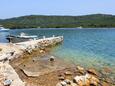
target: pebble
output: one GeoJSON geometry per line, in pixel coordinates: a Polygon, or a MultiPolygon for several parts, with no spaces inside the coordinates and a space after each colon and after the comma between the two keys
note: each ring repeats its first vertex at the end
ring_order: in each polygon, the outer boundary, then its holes
{"type": "Polygon", "coordinates": [[[55,57],[53,56],[51,56],[50,59],[50,61],[55,61],[55,57]]]}

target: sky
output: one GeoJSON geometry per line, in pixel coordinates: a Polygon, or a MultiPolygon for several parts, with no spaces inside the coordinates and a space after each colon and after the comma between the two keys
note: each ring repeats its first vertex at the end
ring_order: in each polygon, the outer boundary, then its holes
{"type": "Polygon", "coordinates": [[[70,15],[75,16],[82,15],[95,14],[99,13],[104,14],[111,14],[115,15],[115,0],[0,0],[0,19],[4,19],[8,18],[21,16],[28,15],[70,15]]]}

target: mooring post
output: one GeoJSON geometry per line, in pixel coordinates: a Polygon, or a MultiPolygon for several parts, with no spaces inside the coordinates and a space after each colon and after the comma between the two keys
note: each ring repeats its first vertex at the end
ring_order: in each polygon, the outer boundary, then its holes
{"type": "Polygon", "coordinates": [[[44,39],[47,37],[43,36],[43,40],[44,39]]]}

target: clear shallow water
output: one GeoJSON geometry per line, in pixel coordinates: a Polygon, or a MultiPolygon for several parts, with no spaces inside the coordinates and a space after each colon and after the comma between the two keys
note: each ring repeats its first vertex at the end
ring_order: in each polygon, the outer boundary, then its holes
{"type": "Polygon", "coordinates": [[[64,37],[64,41],[62,45],[57,46],[53,49],[51,53],[58,57],[63,58],[63,59],[71,62],[75,64],[79,64],[88,67],[92,67],[101,68],[106,66],[111,67],[114,71],[115,69],[115,29],[82,29],[78,29],[68,28],[66,29],[32,29],[26,30],[24,29],[20,30],[18,29],[14,30],[10,30],[9,32],[0,32],[0,42],[8,42],[5,40],[5,36],[9,34],[12,34],[19,35],[20,32],[24,32],[30,35],[37,35],[41,38],[44,34],[47,37],[49,37],[53,35],[63,35],[64,37]]]}

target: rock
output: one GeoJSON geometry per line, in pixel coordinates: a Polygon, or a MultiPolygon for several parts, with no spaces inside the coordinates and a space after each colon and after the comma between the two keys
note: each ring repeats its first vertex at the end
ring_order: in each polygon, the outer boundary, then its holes
{"type": "Polygon", "coordinates": [[[67,86],[66,82],[62,81],[58,83],[57,82],[56,86],[67,86]]]}
{"type": "Polygon", "coordinates": [[[88,74],[80,76],[78,76],[74,77],[73,82],[79,85],[80,86],[85,86],[83,85],[87,86],[91,85],[96,86],[98,86],[99,80],[92,75],[88,74]]]}
{"type": "Polygon", "coordinates": [[[106,77],[105,80],[106,82],[111,83],[112,81],[110,78],[106,77]]]}
{"type": "Polygon", "coordinates": [[[111,73],[113,71],[108,67],[104,67],[103,70],[104,71],[107,73],[111,73]]]}
{"type": "Polygon", "coordinates": [[[45,51],[43,50],[38,51],[41,53],[45,53],[45,51]]]}
{"type": "Polygon", "coordinates": [[[69,86],[79,86],[75,83],[71,83],[71,85],[69,86]]]}
{"type": "Polygon", "coordinates": [[[69,71],[64,72],[65,75],[71,75],[73,74],[69,71]]]}
{"type": "Polygon", "coordinates": [[[91,85],[90,84],[90,80],[89,79],[85,79],[84,81],[84,85],[87,86],[91,85]]]}
{"type": "Polygon", "coordinates": [[[104,86],[108,86],[110,85],[106,82],[102,82],[102,84],[100,85],[104,86]]]}
{"type": "Polygon", "coordinates": [[[68,83],[66,84],[71,84],[71,81],[68,79],[64,80],[64,82],[68,83]]]}
{"type": "Polygon", "coordinates": [[[62,86],[66,86],[67,84],[67,83],[63,81],[61,82],[60,82],[62,86]]]}
{"type": "Polygon", "coordinates": [[[35,62],[34,58],[32,61],[35,62]]]}
{"type": "Polygon", "coordinates": [[[76,67],[76,68],[81,71],[84,71],[84,68],[79,66],[76,67]]]}
{"type": "Polygon", "coordinates": [[[61,77],[60,75],[59,80],[64,80],[65,79],[62,75],[61,77]]]}
{"type": "Polygon", "coordinates": [[[50,61],[55,61],[55,57],[53,56],[51,56],[50,59],[50,61]]]}
{"type": "Polygon", "coordinates": [[[84,74],[85,71],[83,67],[77,66],[76,69],[80,72],[78,73],[84,74]]]}
{"type": "Polygon", "coordinates": [[[98,86],[99,80],[97,78],[93,77],[92,77],[90,81],[90,85],[97,86],[98,86]]]}
{"type": "Polygon", "coordinates": [[[0,50],[1,51],[2,51],[1,47],[0,50]]]}
{"type": "Polygon", "coordinates": [[[4,86],[10,86],[12,82],[12,80],[5,80],[4,82],[4,86]]]}
{"type": "Polygon", "coordinates": [[[84,78],[84,76],[76,76],[75,78],[74,76],[73,82],[79,85],[80,86],[84,85],[83,84],[84,78]]]}
{"type": "Polygon", "coordinates": [[[92,77],[92,75],[88,74],[85,75],[86,79],[90,80],[92,77]]]}
{"type": "Polygon", "coordinates": [[[56,86],[62,86],[61,83],[57,83],[56,86]]]}
{"type": "Polygon", "coordinates": [[[15,52],[16,51],[12,51],[11,53],[10,51],[11,56],[13,56],[15,52]]]}
{"type": "Polygon", "coordinates": [[[89,69],[86,71],[90,74],[98,76],[99,75],[97,71],[94,69],[89,69]]]}

